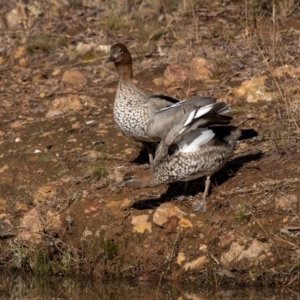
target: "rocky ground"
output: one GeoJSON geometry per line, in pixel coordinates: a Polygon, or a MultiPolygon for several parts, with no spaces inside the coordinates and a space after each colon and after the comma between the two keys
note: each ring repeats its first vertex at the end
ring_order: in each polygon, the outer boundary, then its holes
{"type": "Polygon", "coordinates": [[[244,284],[274,283],[289,285],[299,282],[300,243],[299,194],[300,190],[299,145],[300,70],[299,61],[300,8],[296,1],[277,1],[274,12],[268,2],[242,1],[204,1],[201,5],[191,1],[100,1],[32,1],[11,1],[0,6],[1,19],[0,26],[0,91],[0,264],[3,269],[31,270],[37,274],[77,274],[99,276],[135,277],[139,281],[159,281],[164,278],[219,284],[230,282],[244,284]],[[214,175],[205,214],[191,212],[191,204],[202,195],[204,184],[203,179],[192,181],[191,200],[179,202],[176,197],[182,193],[184,184],[180,183],[143,190],[117,189],[116,185],[126,170],[146,167],[147,156],[141,145],[125,138],[115,127],[112,108],[118,79],[114,66],[106,63],[110,46],[117,41],[125,43],[133,55],[135,84],[145,92],[158,92],[182,99],[196,95],[213,96],[232,105],[234,124],[243,123],[242,127],[255,129],[259,136],[239,144],[232,158],[222,170],[214,175]]]}

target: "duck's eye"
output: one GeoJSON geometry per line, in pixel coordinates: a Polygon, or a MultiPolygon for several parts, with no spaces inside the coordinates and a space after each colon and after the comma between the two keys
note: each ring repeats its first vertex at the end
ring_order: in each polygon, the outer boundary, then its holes
{"type": "Polygon", "coordinates": [[[133,176],[126,176],[124,179],[124,181],[129,181],[133,179],[133,176]]]}
{"type": "Polygon", "coordinates": [[[123,51],[120,47],[119,52],[122,53],[123,53],[123,51]]]}

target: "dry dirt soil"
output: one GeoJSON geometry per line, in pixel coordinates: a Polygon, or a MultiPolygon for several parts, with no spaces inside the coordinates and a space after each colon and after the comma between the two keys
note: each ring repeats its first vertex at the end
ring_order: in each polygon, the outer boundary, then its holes
{"type": "Polygon", "coordinates": [[[297,3],[285,10],[278,3],[274,18],[269,2],[241,1],[203,1],[203,3],[167,1],[111,1],[71,1],[67,4],[60,4],[55,1],[11,1],[10,5],[1,3],[0,66],[0,232],[1,236],[0,265],[3,269],[30,269],[39,274],[45,273],[127,277],[132,276],[141,281],[157,281],[168,278],[218,284],[230,282],[244,284],[274,283],[288,285],[299,282],[300,251],[300,215],[299,198],[300,188],[299,145],[300,69],[299,65],[300,45],[300,9],[297,3]],[[118,78],[114,66],[106,63],[110,46],[117,41],[127,45],[133,57],[134,78],[137,86],[145,92],[158,92],[182,99],[197,95],[212,96],[230,103],[235,125],[244,122],[241,127],[255,129],[259,136],[239,144],[233,156],[223,169],[213,176],[205,214],[191,212],[192,202],[201,197],[204,188],[204,179],[192,181],[189,200],[179,201],[178,196],[182,195],[184,183],[175,183],[161,187],[138,190],[115,188],[126,170],[147,167],[147,156],[140,143],[129,140],[118,131],[113,121],[113,104],[118,78]],[[163,83],[166,68],[171,64],[183,65],[195,57],[202,57],[213,63],[212,74],[208,80],[179,79],[168,86],[163,83]],[[239,88],[255,78],[263,78],[263,85],[250,87],[250,92],[239,92],[239,88]],[[155,221],[160,210],[168,214],[162,225],[155,221]]]}

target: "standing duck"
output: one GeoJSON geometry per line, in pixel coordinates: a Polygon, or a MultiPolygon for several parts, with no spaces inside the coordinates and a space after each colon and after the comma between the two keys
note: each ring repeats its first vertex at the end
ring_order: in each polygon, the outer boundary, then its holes
{"type": "Polygon", "coordinates": [[[221,114],[229,109],[228,105],[224,103],[212,103],[203,107],[197,108],[191,112],[185,114],[181,118],[171,129],[164,140],[162,140],[156,152],[156,156],[150,169],[133,171],[126,173],[123,180],[119,185],[134,188],[139,188],[152,187],[170,183],[177,181],[187,181],[206,176],[205,190],[201,201],[198,201],[193,204],[193,211],[206,212],[206,199],[210,185],[210,176],[221,169],[231,155],[241,134],[241,130],[237,127],[223,125],[229,124],[232,118],[221,114]]]}
{"type": "MultiPolygon", "coordinates": [[[[112,46],[110,50],[110,55],[106,62],[114,62],[119,76],[119,81],[114,104],[114,119],[117,126],[122,133],[128,138],[143,142],[158,142],[166,138],[167,134],[182,116],[188,112],[190,112],[197,107],[202,107],[216,102],[215,99],[207,97],[200,97],[188,99],[184,101],[180,101],[164,95],[146,94],[140,91],[133,82],[132,59],[130,54],[125,45],[121,43],[117,43],[112,46]]],[[[152,161],[152,157],[149,153],[150,164],[152,161]]]]}

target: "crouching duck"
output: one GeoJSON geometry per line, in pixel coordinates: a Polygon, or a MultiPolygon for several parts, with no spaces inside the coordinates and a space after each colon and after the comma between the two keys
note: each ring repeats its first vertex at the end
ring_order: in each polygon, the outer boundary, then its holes
{"type": "MultiPolygon", "coordinates": [[[[143,142],[146,147],[148,142],[158,142],[165,139],[167,135],[180,118],[187,113],[198,107],[203,107],[210,104],[216,103],[215,99],[208,97],[198,97],[189,99],[182,101],[163,95],[150,94],[146,94],[139,90],[133,82],[132,59],[128,50],[124,44],[118,43],[112,46],[110,50],[110,55],[106,62],[114,62],[119,76],[119,80],[114,103],[113,113],[115,122],[120,131],[127,137],[134,140],[143,142]]],[[[150,164],[154,157],[149,153],[150,164]]]]}
{"type": "Polygon", "coordinates": [[[227,112],[230,108],[226,103],[212,103],[195,109],[183,115],[171,129],[164,140],[159,145],[151,169],[131,171],[125,174],[124,179],[119,185],[134,188],[141,188],[152,187],[170,183],[177,181],[187,181],[206,176],[205,190],[201,201],[198,201],[193,204],[193,211],[206,212],[206,199],[210,185],[210,176],[222,168],[233,152],[238,140],[241,135],[241,131],[238,127],[225,125],[230,123],[232,117],[221,114],[227,112]]]}

